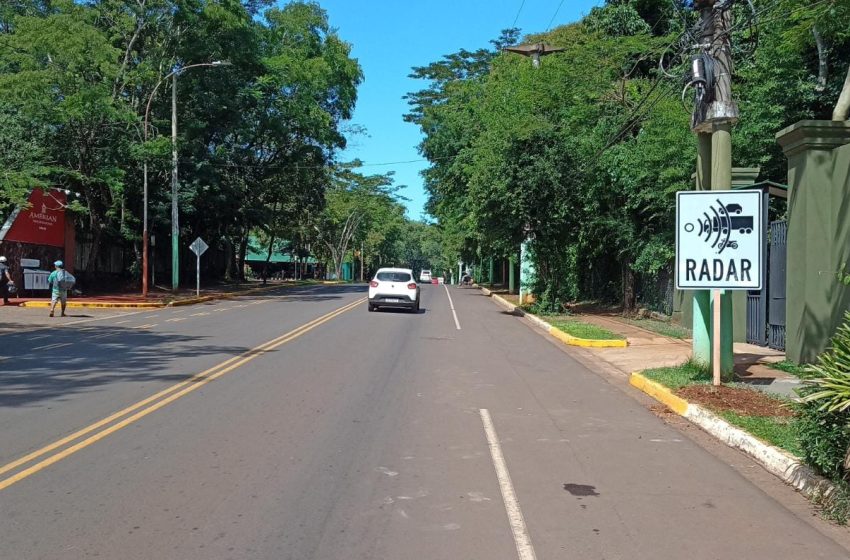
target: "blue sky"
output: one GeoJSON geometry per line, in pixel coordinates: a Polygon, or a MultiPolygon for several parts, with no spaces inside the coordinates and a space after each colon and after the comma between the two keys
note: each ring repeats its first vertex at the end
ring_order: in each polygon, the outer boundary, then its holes
{"type": "Polygon", "coordinates": [[[401,194],[411,200],[407,204],[409,217],[417,219],[421,216],[426,199],[419,172],[427,166],[425,162],[384,165],[376,164],[422,160],[416,148],[421,138],[418,128],[401,120],[409,108],[402,98],[406,93],[422,89],[426,83],[407,78],[413,66],[424,66],[462,48],[471,50],[489,46],[489,40],[497,38],[501,30],[516,25],[524,33],[538,33],[546,30],[552,20],[552,28],[578,20],[594,6],[602,4],[601,0],[318,0],[342,39],[353,45],[352,57],[358,58],[366,78],[359,90],[357,107],[352,123],[366,128],[367,134],[349,137],[349,146],[341,157],[345,160],[360,158],[366,166],[362,171],[369,174],[395,171],[396,185],[407,185],[401,194]]]}

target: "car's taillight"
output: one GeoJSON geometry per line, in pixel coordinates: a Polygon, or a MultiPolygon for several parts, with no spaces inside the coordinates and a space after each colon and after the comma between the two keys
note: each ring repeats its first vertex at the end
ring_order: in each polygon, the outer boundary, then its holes
{"type": "Polygon", "coordinates": [[[415,290],[417,286],[417,284],[412,282],[407,285],[407,288],[411,290],[415,290]]]}
{"type": "Polygon", "coordinates": [[[377,281],[374,280],[370,282],[370,287],[373,288],[377,288],[379,284],[377,281]]]}

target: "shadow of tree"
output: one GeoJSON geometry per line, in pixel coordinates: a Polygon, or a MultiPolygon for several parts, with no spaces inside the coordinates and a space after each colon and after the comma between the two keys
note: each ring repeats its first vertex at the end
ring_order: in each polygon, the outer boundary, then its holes
{"type": "Polygon", "coordinates": [[[178,366],[184,359],[213,355],[228,357],[247,352],[250,347],[231,345],[203,344],[204,337],[117,327],[113,325],[95,325],[79,329],[55,329],[49,337],[31,341],[32,332],[6,334],[0,338],[0,345],[5,358],[0,364],[0,407],[19,407],[45,400],[58,399],[104,385],[127,382],[140,383],[155,381],[178,382],[198,373],[178,366]]]}
{"type": "MultiPolygon", "coordinates": [[[[0,407],[20,407],[44,400],[58,399],[113,383],[179,382],[197,373],[194,368],[187,369],[185,360],[207,356],[221,356],[222,361],[250,350],[251,346],[212,343],[205,335],[180,334],[125,327],[95,321],[59,328],[48,325],[34,329],[28,324],[3,323],[8,332],[0,334],[0,362],[0,407]]],[[[367,287],[354,285],[322,286],[288,288],[279,292],[259,295],[251,298],[268,300],[269,304],[293,302],[316,302],[340,300],[348,295],[365,293],[367,287]]],[[[203,305],[222,305],[228,302],[214,301],[203,305]]]]}

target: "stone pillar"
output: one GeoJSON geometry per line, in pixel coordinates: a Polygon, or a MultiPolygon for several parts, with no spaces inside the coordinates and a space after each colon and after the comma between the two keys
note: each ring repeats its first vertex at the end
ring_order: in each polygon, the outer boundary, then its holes
{"type": "Polygon", "coordinates": [[[515,259],[512,255],[509,260],[508,286],[509,292],[511,294],[515,293],[516,288],[515,267],[515,259]]]}
{"type": "Polygon", "coordinates": [[[788,231],[786,321],[786,354],[791,361],[810,364],[828,346],[829,340],[843,320],[843,314],[850,306],[850,288],[838,282],[837,274],[850,260],[850,144],[850,122],[804,120],[777,132],[776,138],[788,159],[788,231]]]}

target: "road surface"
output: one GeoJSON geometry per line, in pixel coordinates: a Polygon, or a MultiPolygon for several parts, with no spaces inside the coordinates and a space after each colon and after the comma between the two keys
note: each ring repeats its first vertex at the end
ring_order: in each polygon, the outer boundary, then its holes
{"type": "Polygon", "coordinates": [[[738,454],[705,441],[703,434],[665,422],[621,379],[588,365],[585,357],[559,345],[470,288],[422,286],[423,312],[367,312],[363,286],[314,286],[201,305],[104,317],[59,329],[0,334],[0,559],[80,559],[84,558],[181,560],[208,559],[487,559],[832,559],[848,557],[846,533],[812,517],[806,502],[738,454]]]}

